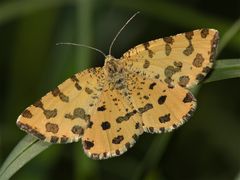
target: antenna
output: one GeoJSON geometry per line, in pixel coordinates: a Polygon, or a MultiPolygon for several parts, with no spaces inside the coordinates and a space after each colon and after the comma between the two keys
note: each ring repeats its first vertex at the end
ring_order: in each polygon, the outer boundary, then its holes
{"type": "Polygon", "coordinates": [[[56,43],[56,45],[67,45],[78,46],[88,48],[96,51],[100,53],[105,57],[106,57],[106,54],[100,50],[96,48],[83,44],[79,44],[67,42],[68,43],[59,42],[61,43],[56,43]]]}
{"type": "Polygon", "coordinates": [[[109,55],[111,55],[111,53],[112,47],[117,38],[122,31],[126,26],[136,15],[140,13],[139,11],[137,12],[131,16],[128,20],[122,27],[115,36],[113,40],[110,45],[109,50],[109,55]]]}
{"type": "MultiPolygon", "coordinates": [[[[106,58],[107,55],[102,51],[98,49],[84,44],[80,44],[68,42],[64,43],[66,42],[59,42],[61,43],[56,43],[56,45],[67,45],[78,46],[88,48],[96,51],[100,53],[106,58]]],[[[109,55],[111,55],[111,53],[112,47],[117,38],[122,31],[135,16],[140,13],[139,11],[137,12],[130,17],[127,21],[118,32],[115,36],[110,45],[109,50],[109,55]]]]}

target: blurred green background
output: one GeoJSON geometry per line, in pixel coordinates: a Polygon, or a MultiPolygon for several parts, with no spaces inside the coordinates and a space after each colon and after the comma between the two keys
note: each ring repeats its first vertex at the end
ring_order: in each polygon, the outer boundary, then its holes
{"type": "MultiPolygon", "coordinates": [[[[69,46],[56,46],[56,42],[67,42],[84,43],[98,48],[107,53],[110,43],[117,32],[131,15],[138,11],[142,12],[126,28],[115,43],[112,54],[116,57],[120,57],[127,50],[137,44],[154,39],[203,27],[218,29],[222,37],[240,16],[240,0],[221,1],[197,0],[144,0],[43,0],[0,0],[0,78],[1,82],[0,105],[0,165],[19,141],[24,137],[25,133],[19,130],[15,124],[18,115],[27,107],[71,75],[86,68],[103,65],[104,61],[102,55],[88,49],[69,46]]],[[[80,143],[64,145],[53,145],[30,162],[14,175],[13,179],[101,179],[143,179],[147,180],[164,179],[170,179],[223,180],[240,179],[240,78],[226,80],[204,84],[197,95],[198,103],[198,108],[193,118],[183,126],[171,133],[160,135],[143,134],[133,148],[121,156],[107,160],[99,161],[91,160],[84,154],[80,143]]],[[[240,58],[240,32],[238,32],[219,53],[218,59],[240,58]]]]}

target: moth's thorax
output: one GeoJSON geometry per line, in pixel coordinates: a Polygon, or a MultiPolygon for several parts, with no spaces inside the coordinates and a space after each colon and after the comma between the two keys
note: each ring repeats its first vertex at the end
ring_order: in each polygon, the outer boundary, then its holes
{"type": "Polygon", "coordinates": [[[122,89],[123,87],[125,76],[124,68],[122,62],[118,59],[117,59],[110,55],[107,55],[105,59],[104,70],[106,77],[109,83],[112,88],[122,89]]]}
{"type": "Polygon", "coordinates": [[[116,73],[121,73],[123,69],[123,68],[122,64],[120,60],[115,58],[112,56],[108,55],[107,57],[106,55],[104,67],[105,71],[105,74],[111,76],[116,73]]]}

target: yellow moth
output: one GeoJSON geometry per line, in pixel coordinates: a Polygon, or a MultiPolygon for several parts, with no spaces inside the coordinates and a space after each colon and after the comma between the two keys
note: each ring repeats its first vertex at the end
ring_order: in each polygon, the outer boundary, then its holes
{"type": "MultiPolygon", "coordinates": [[[[137,139],[143,132],[154,133],[161,133],[168,132],[178,127],[191,117],[196,107],[196,100],[189,89],[200,82],[212,68],[218,40],[218,31],[213,29],[200,29],[150,41],[139,45],[129,50],[119,59],[114,58],[111,54],[112,41],[108,56],[104,54],[105,58],[104,66],[85,70],[72,76],[32,105],[24,110],[17,120],[17,125],[23,130],[44,141],[52,143],[70,143],[82,140],[84,150],[87,155],[94,159],[105,159],[111,157],[120,155],[133,146],[137,139]]],[[[125,26],[124,26],[115,37],[116,38],[125,26]]],[[[133,15],[125,25],[134,17],[133,15]]]]}

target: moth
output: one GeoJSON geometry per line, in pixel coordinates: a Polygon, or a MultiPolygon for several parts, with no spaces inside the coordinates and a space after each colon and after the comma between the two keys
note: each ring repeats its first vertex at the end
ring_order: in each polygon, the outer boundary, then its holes
{"type": "Polygon", "coordinates": [[[202,81],[212,68],[219,38],[217,29],[199,29],[196,30],[150,41],[136,46],[124,53],[121,58],[117,59],[110,54],[105,56],[105,62],[103,67],[98,67],[87,69],[72,76],[33,104],[24,110],[17,120],[17,126],[21,129],[41,140],[51,143],[67,143],[76,142],[81,139],[84,151],[90,158],[97,159],[106,159],[112,157],[121,155],[134,145],[137,139],[143,132],[152,133],[160,133],[169,132],[178,127],[188,120],[193,114],[196,108],[196,99],[188,89],[202,81]]]}

